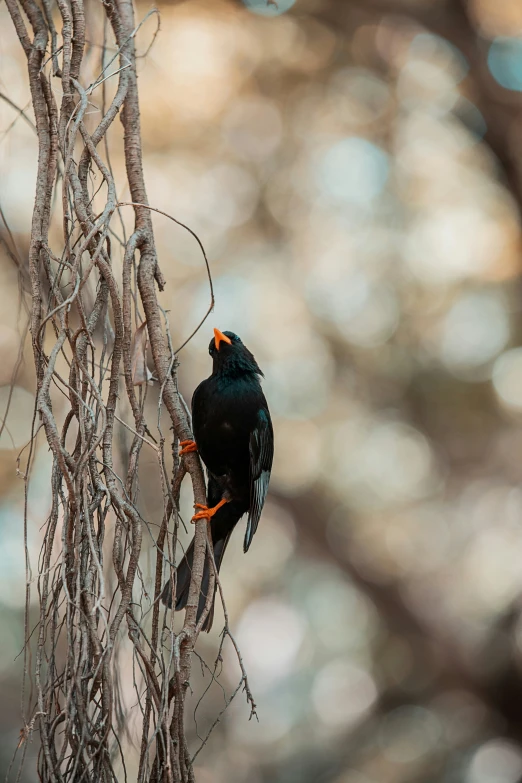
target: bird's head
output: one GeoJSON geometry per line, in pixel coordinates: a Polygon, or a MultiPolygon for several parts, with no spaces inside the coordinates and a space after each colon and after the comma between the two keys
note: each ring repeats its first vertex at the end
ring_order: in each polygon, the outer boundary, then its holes
{"type": "Polygon", "coordinates": [[[236,376],[247,374],[263,375],[253,355],[246,347],[235,333],[228,331],[222,332],[214,327],[214,336],[209,345],[209,353],[213,360],[213,374],[236,376]]]}

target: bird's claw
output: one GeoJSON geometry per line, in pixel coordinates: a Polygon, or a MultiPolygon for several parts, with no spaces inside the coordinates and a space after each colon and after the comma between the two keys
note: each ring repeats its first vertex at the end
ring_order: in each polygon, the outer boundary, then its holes
{"type": "Polygon", "coordinates": [[[194,440],[184,440],[179,443],[183,448],[179,451],[179,456],[189,453],[193,452],[197,452],[197,446],[194,440]]]}
{"type": "Polygon", "coordinates": [[[194,524],[201,519],[205,519],[208,521],[210,520],[210,516],[207,513],[203,512],[198,512],[198,513],[194,515],[191,519],[192,524],[194,524]]]}
{"type": "Polygon", "coordinates": [[[205,505],[197,503],[195,503],[193,507],[202,509],[193,516],[191,520],[192,524],[201,519],[207,519],[208,522],[216,513],[227,501],[226,499],[222,499],[215,507],[209,508],[205,505]]]}

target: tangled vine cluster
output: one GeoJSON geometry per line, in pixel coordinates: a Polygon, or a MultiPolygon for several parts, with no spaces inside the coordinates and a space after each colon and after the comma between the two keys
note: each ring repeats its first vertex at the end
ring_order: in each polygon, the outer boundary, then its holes
{"type": "MultiPolygon", "coordinates": [[[[195,623],[205,556],[211,558],[205,520],[197,523],[191,588],[181,631],[175,632],[172,617],[161,610],[159,599],[166,564],[174,581],[180,485],[188,472],[196,503],[205,503],[205,480],[197,453],[178,458],[178,442],[191,437],[190,416],[176,385],[177,362],[166,318],[156,295],[165,285],[156,252],[142,161],[135,36],[138,29],[131,0],[118,0],[87,8],[83,0],[41,0],[7,0],[8,9],[26,58],[38,140],[38,167],[28,261],[31,300],[30,322],[37,388],[33,434],[25,477],[28,482],[36,434],[42,427],[52,453],[52,504],[45,528],[37,578],[32,580],[28,561],[26,617],[29,612],[31,582],[37,581],[40,620],[25,648],[24,687],[34,678],[36,699],[27,698],[19,748],[19,777],[32,733],[37,727],[41,742],[37,771],[42,781],[111,781],[127,777],[121,740],[126,724],[118,689],[118,648],[125,629],[133,646],[135,691],[142,714],[138,781],[190,781],[195,779],[185,731],[184,709],[195,642],[209,610],[195,623]],[[145,522],[138,509],[138,468],[142,449],[153,449],[163,491],[163,516],[153,536],[156,549],[154,596],[147,596],[139,567],[145,522]],[[118,202],[107,134],[119,115],[121,119],[129,203],[118,202]],[[99,47],[99,76],[86,87],[85,61],[90,25],[98,24],[103,16],[104,45],[99,47]],[[154,362],[154,379],[159,390],[157,423],[148,425],[144,411],[150,373],[146,365],[147,342],[154,362]],[[101,118],[93,131],[85,118],[94,99],[101,118]],[[131,433],[130,446],[123,449],[115,431],[118,423],[131,433]],[[61,209],[62,230],[59,248],[49,237],[61,209]],[[121,209],[134,210],[134,227],[127,237],[121,209]],[[161,409],[165,408],[172,427],[167,437],[160,428],[161,409]],[[112,100],[107,100],[107,80],[118,80],[112,100]],[[113,35],[115,52],[109,57],[106,42],[113,35]],[[35,647],[34,664],[30,659],[30,644],[35,647]],[[103,195],[103,209],[94,209],[103,195]],[[56,98],[61,81],[61,101],[56,98]]],[[[230,633],[225,609],[225,631],[236,649],[242,674],[237,690],[244,686],[253,715],[255,707],[237,645],[230,633]]],[[[209,604],[216,578],[212,574],[209,604]]]]}

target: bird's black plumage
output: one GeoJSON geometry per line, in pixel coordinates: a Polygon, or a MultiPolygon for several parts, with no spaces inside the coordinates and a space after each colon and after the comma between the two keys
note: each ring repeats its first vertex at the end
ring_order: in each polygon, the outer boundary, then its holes
{"type": "MultiPolygon", "coordinates": [[[[207,504],[211,509],[224,499],[226,503],[220,507],[211,520],[211,528],[215,562],[219,570],[231,532],[244,514],[249,513],[243,551],[247,552],[258,525],[268,489],[274,449],[273,429],[267,403],[261,387],[260,379],[262,373],[252,354],[234,333],[215,330],[215,338],[210,342],[209,352],[213,360],[213,373],[197,387],[192,398],[193,427],[195,443],[208,472],[207,504]]],[[[184,609],[188,596],[193,555],[193,541],[177,569],[176,609],[184,609]]],[[[209,579],[209,563],[206,561],[197,619],[204,609],[209,579]]],[[[171,606],[172,598],[170,582],[165,585],[162,595],[163,602],[171,606]]],[[[213,606],[205,625],[206,630],[210,630],[213,617],[213,606]]]]}

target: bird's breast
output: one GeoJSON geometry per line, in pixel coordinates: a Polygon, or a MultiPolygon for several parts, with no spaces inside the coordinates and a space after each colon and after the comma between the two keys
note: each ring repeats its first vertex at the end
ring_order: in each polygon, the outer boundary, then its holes
{"type": "Polygon", "coordinates": [[[243,383],[218,382],[207,385],[204,398],[199,400],[193,411],[193,421],[195,437],[200,454],[208,469],[216,475],[233,472],[248,472],[249,460],[249,438],[255,423],[258,406],[248,385],[243,383]]]}

